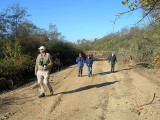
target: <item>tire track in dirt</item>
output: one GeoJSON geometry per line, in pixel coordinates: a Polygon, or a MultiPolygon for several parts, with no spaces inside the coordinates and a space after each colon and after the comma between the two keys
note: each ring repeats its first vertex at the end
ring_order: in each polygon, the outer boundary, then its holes
{"type": "MultiPolygon", "coordinates": [[[[8,93],[4,94],[0,97],[7,98],[8,103],[7,101],[6,108],[5,106],[1,108],[3,109],[7,108],[9,110],[4,111],[4,114],[0,114],[0,118],[2,118],[8,114],[13,112],[15,114],[14,116],[17,114],[21,114],[21,112],[25,112],[26,111],[22,109],[26,107],[28,108],[27,106],[33,105],[33,110],[35,109],[34,107],[40,104],[38,103],[46,101],[42,99],[40,101],[37,97],[38,93],[38,89],[37,82],[32,82],[32,84],[25,85],[25,87],[19,88],[8,93]],[[28,95],[30,96],[32,97],[28,97],[28,95]]],[[[57,79],[53,78],[53,82],[51,81],[51,85],[56,86],[58,86],[63,83],[62,81],[70,75],[74,69],[75,68],[69,67],[66,71],[64,70],[60,72],[55,73],[55,74],[51,75],[51,80],[53,76],[54,75],[59,77],[59,79],[57,79]],[[65,74],[65,78],[64,77],[65,74]]],[[[55,89],[57,92],[58,87],[54,87],[54,91],[55,89]]],[[[6,119],[12,118],[10,119],[14,119],[14,117],[12,117],[11,116],[6,119]]],[[[30,114],[30,111],[28,114],[32,115],[34,112],[30,114]]],[[[46,96],[46,100],[47,99],[50,97],[46,96]]],[[[32,109],[32,107],[29,108],[32,109]]],[[[15,117],[15,118],[16,120],[17,118],[15,117]]],[[[56,100],[56,95],[55,98],[56,100]]],[[[22,118],[24,119],[23,116],[22,118]]],[[[47,94],[49,94],[48,92],[47,94]]]]}
{"type": "MultiPolygon", "coordinates": [[[[36,97],[38,93],[36,82],[27,86],[18,89],[7,93],[0,96],[4,100],[10,97],[10,101],[2,106],[0,106],[3,111],[6,107],[8,112],[0,113],[3,116],[9,113],[15,113],[10,115],[7,119],[10,120],[147,120],[158,120],[160,117],[160,94],[159,92],[160,88],[149,80],[143,77],[138,74],[131,68],[123,68],[116,64],[116,73],[109,73],[110,68],[110,64],[105,61],[95,61],[93,67],[93,77],[88,77],[86,73],[86,67],[84,67],[84,77],[77,77],[77,69],[76,65],[70,67],[60,72],[55,73],[51,75],[51,84],[54,88],[55,94],[54,96],[46,96],[45,98],[39,99],[36,97]],[[152,93],[156,93],[155,101],[150,105],[145,106],[138,108],[137,106],[141,105],[147,102],[152,97],[152,93]]],[[[49,92],[45,93],[49,95],[49,92]]]]}
{"type": "MultiPolygon", "coordinates": [[[[113,74],[116,78],[120,78],[122,80],[121,81],[111,87],[109,85],[109,97],[108,110],[106,116],[109,120],[147,120],[145,119],[154,120],[160,120],[158,119],[159,117],[160,119],[158,110],[160,107],[158,104],[154,105],[156,109],[153,109],[152,105],[140,107],[137,107],[144,104],[144,103],[148,103],[147,100],[149,97],[151,100],[154,93],[159,93],[158,90],[160,90],[160,88],[152,83],[147,79],[134,72],[136,70],[131,69],[125,70],[125,69],[120,71],[115,74],[113,74]]],[[[160,96],[159,94],[157,97],[160,96]]]]}
{"type": "MultiPolygon", "coordinates": [[[[62,97],[64,98],[63,99],[60,105],[53,111],[53,115],[51,115],[47,118],[49,119],[50,118],[57,120],[55,119],[62,119],[60,120],[66,119],[71,120],[77,119],[75,120],[82,119],[86,120],[89,119],[94,119],[101,120],[105,119],[104,116],[106,109],[107,103],[107,93],[103,87],[108,84],[107,83],[104,79],[100,79],[99,80],[100,76],[89,78],[85,76],[81,78],[77,78],[76,74],[75,76],[76,80],[70,81],[71,82],[70,87],[67,92],[61,92],[66,95],[62,97]],[[87,111],[87,112],[84,111],[88,110],[87,111]],[[76,83],[76,88],[75,86],[76,83]]],[[[98,73],[103,71],[100,69],[99,69],[95,71],[92,71],[96,74],[95,72],[96,72],[98,73]]],[[[97,66],[99,66],[98,63],[97,66]]],[[[85,67],[84,71],[86,69],[85,67]]]]}

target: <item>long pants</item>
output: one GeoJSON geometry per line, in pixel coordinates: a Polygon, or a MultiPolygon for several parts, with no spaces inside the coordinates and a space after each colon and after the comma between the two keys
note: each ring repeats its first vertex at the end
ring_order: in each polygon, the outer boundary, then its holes
{"type": "Polygon", "coordinates": [[[52,88],[49,82],[49,80],[50,76],[48,71],[38,71],[37,73],[37,77],[38,81],[40,94],[44,93],[44,85],[46,85],[51,93],[52,89],[52,88]],[[43,85],[43,83],[44,83],[44,84],[43,85]]]}
{"type": "Polygon", "coordinates": [[[92,66],[91,64],[91,69],[90,73],[92,76],[92,66]]]}
{"type": "Polygon", "coordinates": [[[92,68],[91,66],[87,66],[88,76],[92,75],[91,74],[92,68]]]}
{"type": "Polygon", "coordinates": [[[78,74],[78,76],[82,76],[83,68],[84,67],[79,67],[78,74]]]}
{"type": "Polygon", "coordinates": [[[115,63],[111,63],[111,72],[114,72],[115,67],[115,63]]]}

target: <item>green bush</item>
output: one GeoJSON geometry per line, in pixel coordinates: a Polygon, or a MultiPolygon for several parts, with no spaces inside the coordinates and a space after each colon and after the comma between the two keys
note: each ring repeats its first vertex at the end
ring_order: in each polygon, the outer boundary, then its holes
{"type": "Polygon", "coordinates": [[[23,62],[22,64],[22,60],[20,64],[17,63],[19,63],[18,59],[16,64],[13,64],[13,59],[7,60],[1,60],[0,63],[1,63],[0,66],[0,89],[8,88],[12,88],[16,86],[18,86],[28,81],[27,80],[27,79],[33,77],[34,70],[33,61],[29,60],[29,62],[27,59],[23,61],[23,62]]]}
{"type": "Polygon", "coordinates": [[[70,65],[75,64],[75,60],[77,56],[80,52],[82,52],[81,50],[76,48],[76,46],[72,43],[64,41],[50,41],[47,46],[48,50],[48,52],[52,55],[53,59],[53,62],[56,61],[57,57],[60,60],[61,66],[65,67],[70,65]]]}
{"type": "Polygon", "coordinates": [[[27,76],[33,76],[34,67],[34,63],[33,59],[29,56],[27,55],[23,55],[21,52],[21,47],[19,43],[17,42],[14,43],[10,41],[8,41],[4,46],[4,50],[3,52],[5,56],[4,58],[0,60],[0,89],[9,88],[13,88],[13,87],[21,85],[21,84],[26,82],[27,78],[30,78],[27,76]]]}
{"type": "MultiPolygon", "coordinates": [[[[159,53],[160,47],[160,36],[159,32],[160,26],[156,24],[151,26],[150,25],[142,27],[143,28],[138,27],[134,27],[129,29],[125,28],[124,28],[120,31],[119,32],[110,34],[100,39],[97,39],[90,43],[91,44],[87,46],[93,46],[89,49],[91,50],[103,51],[102,50],[109,52],[107,51],[116,51],[117,57],[118,55],[118,60],[124,62],[132,61],[138,64],[141,63],[145,63],[151,66],[152,66],[152,58],[155,54],[159,53]]],[[[82,46],[84,44],[83,42],[82,46]]]]}

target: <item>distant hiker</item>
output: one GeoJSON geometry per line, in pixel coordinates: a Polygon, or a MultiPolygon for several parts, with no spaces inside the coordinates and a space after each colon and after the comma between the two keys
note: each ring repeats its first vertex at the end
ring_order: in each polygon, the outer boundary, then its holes
{"type": "Polygon", "coordinates": [[[117,57],[116,59],[115,51],[113,51],[111,55],[108,60],[109,60],[110,63],[111,61],[111,72],[114,72],[115,66],[116,61],[117,63],[117,57]]]}
{"type": "Polygon", "coordinates": [[[91,74],[92,68],[93,60],[91,56],[89,54],[88,57],[87,57],[85,62],[86,62],[88,73],[88,77],[90,77],[92,73],[91,74]]]}
{"type": "Polygon", "coordinates": [[[80,53],[78,58],[77,56],[76,62],[78,66],[79,70],[78,68],[78,77],[82,77],[83,68],[84,64],[84,60],[81,53],[80,53]]]}
{"type": "Polygon", "coordinates": [[[36,61],[35,70],[35,75],[37,76],[38,82],[40,93],[39,97],[38,95],[39,98],[44,97],[45,97],[44,88],[43,82],[46,86],[47,84],[47,86],[49,90],[51,95],[53,95],[53,90],[49,82],[50,72],[49,74],[52,64],[52,63],[51,59],[50,54],[45,52],[45,50],[46,50],[44,46],[40,46],[42,47],[38,48],[40,53],[37,57],[36,61]]]}

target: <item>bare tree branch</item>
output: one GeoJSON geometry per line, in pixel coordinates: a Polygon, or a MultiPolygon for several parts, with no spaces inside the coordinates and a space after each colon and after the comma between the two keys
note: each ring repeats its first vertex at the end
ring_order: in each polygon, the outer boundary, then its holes
{"type": "Polygon", "coordinates": [[[155,2],[151,9],[138,21],[134,26],[138,25],[141,21],[142,22],[145,17],[149,15],[152,11],[152,9],[153,11],[156,4],[156,2],[155,2]]]}
{"type": "MultiPolygon", "coordinates": [[[[113,30],[114,32],[114,27],[117,20],[123,15],[127,13],[133,12],[139,9],[146,9],[144,8],[146,7],[143,6],[139,7],[133,8],[128,11],[120,13],[117,14],[115,19],[112,21],[110,22],[113,22],[113,30]]],[[[137,25],[144,20],[144,18],[148,16],[155,8],[155,7],[159,0],[153,2],[155,3],[153,4],[148,12],[136,23],[133,25],[136,26],[137,25]]],[[[156,19],[156,22],[158,19],[160,18],[156,19]]]]}

